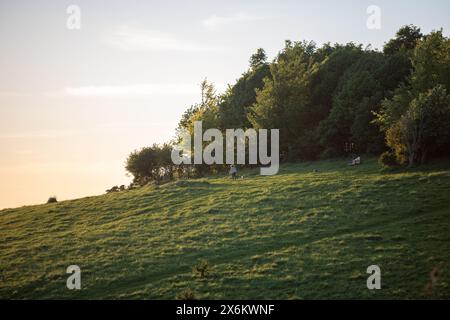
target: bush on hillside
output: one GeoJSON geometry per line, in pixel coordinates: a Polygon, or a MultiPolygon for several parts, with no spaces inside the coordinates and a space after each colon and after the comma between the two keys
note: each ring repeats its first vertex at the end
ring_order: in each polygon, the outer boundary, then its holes
{"type": "Polygon", "coordinates": [[[189,289],[184,290],[176,295],[176,299],[179,300],[196,300],[196,298],[194,293],[191,289],[187,288],[189,289]]]}
{"type": "Polygon", "coordinates": [[[56,197],[54,196],[50,197],[49,197],[47,201],[47,204],[53,203],[57,203],[58,202],[56,197]]]}
{"type": "Polygon", "coordinates": [[[202,260],[194,266],[193,271],[194,275],[196,275],[200,277],[201,279],[206,278],[209,272],[210,267],[208,262],[206,260],[202,260]]]}
{"type": "Polygon", "coordinates": [[[393,168],[399,166],[396,155],[391,151],[387,151],[383,153],[380,156],[378,161],[381,166],[385,168],[393,168]]]}

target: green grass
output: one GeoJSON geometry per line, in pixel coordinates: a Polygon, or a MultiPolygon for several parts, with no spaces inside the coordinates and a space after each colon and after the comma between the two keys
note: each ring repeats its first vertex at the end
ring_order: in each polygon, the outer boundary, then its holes
{"type": "Polygon", "coordinates": [[[189,287],[199,299],[243,299],[402,298],[450,298],[450,164],[444,163],[425,166],[419,169],[383,172],[373,158],[358,167],[347,167],[344,161],[324,161],[282,166],[279,175],[267,177],[259,176],[257,170],[245,172],[245,179],[235,181],[222,177],[216,177],[170,183],[159,187],[150,186],[135,190],[50,204],[0,211],[0,298],[63,299],[93,298],[98,299],[173,299],[189,287]],[[82,290],[66,290],[66,267],[72,264],[80,265],[82,272],[82,290]],[[368,290],[366,286],[366,268],[373,264],[379,265],[382,273],[382,290],[368,290]],[[440,277],[433,292],[424,292],[431,270],[439,267],[440,277]],[[206,279],[193,274],[193,267],[202,260],[208,261],[210,269],[206,279]]]}

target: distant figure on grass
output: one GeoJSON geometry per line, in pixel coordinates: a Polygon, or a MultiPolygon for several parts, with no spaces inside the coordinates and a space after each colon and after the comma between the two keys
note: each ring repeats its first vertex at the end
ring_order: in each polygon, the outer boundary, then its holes
{"type": "Polygon", "coordinates": [[[231,165],[230,169],[230,173],[231,177],[233,180],[237,179],[237,169],[235,165],[231,165]]]}

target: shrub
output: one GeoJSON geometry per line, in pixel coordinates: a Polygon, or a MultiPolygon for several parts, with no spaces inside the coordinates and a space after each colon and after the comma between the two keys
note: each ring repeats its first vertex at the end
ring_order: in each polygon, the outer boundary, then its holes
{"type": "Polygon", "coordinates": [[[209,269],[209,265],[207,261],[206,260],[202,260],[194,266],[193,271],[194,275],[198,275],[201,278],[205,278],[208,274],[209,269]]]}
{"type": "Polygon", "coordinates": [[[387,151],[383,153],[380,156],[378,161],[381,166],[387,168],[391,168],[396,167],[400,164],[397,162],[397,158],[393,151],[387,151]]]}
{"type": "Polygon", "coordinates": [[[114,186],[110,189],[106,190],[106,194],[107,193],[119,192],[120,190],[118,186],[114,186]]]}
{"type": "Polygon", "coordinates": [[[174,169],[174,165],[171,158],[171,153],[172,149],[171,145],[167,144],[159,145],[155,144],[152,146],[143,148],[140,150],[136,150],[129,155],[126,161],[125,167],[126,171],[134,177],[134,181],[139,183],[140,185],[144,185],[151,181],[159,181],[163,179],[172,180],[174,169]]]}
{"type": "Polygon", "coordinates": [[[195,300],[196,298],[194,293],[191,289],[187,288],[189,289],[184,290],[176,295],[176,299],[181,300],[195,300]]]}
{"type": "Polygon", "coordinates": [[[47,201],[47,204],[53,203],[57,203],[58,202],[56,197],[54,196],[50,197],[49,197],[47,201]]]}

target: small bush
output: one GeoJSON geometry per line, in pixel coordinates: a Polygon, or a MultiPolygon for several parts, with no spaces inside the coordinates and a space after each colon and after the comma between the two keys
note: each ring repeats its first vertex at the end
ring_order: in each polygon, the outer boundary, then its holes
{"type": "Polygon", "coordinates": [[[120,190],[118,186],[114,186],[110,189],[106,190],[106,194],[107,193],[119,192],[120,190]]]}
{"type": "Polygon", "coordinates": [[[194,266],[193,271],[194,275],[196,275],[203,279],[203,278],[207,277],[209,269],[209,265],[207,261],[206,260],[202,260],[194,266]]]}
{"type": "Polygon", "coordinates": [[[387,168],[393,168],[399,166],[399,164],[397,161],[396,155],[391,151],[387,151],[383,153],[380,156],[378,161],[381,166],[387,168]]]}
{"type": "Polygon", "coordinates": [[[184,290],[176,295],[176,299],[181,300],[196,300],[196,298],[194,293],[191,289],[187,288],[189,289],[184,290]]]}
{"type": "Polygon", "coordinates": [[[58,202],[56,197],[54,196],[50,197],[49,197],[47,201],[47,204],[53,203],[57,203],[58,202]]]}
{"type": "Polygon", "coordinates": [[[141,185],[139,183],[133,182],[128,186],[128,188],[126,189],[130,190],[137,189],[141,187],[141,185]]]}

